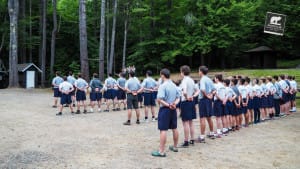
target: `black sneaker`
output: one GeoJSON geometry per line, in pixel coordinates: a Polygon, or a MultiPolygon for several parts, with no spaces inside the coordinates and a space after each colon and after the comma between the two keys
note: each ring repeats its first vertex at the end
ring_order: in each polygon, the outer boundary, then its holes
{"type": "Polygon", "coordinates": [[[62,114],[62,112],[60,112],[55,115],[57,116],[61,116],[62,114]]]}
{"type": "Polygon", "coordinates": [[[182,146],[180,147],[184,148],[188,148],[189,144],[189,143],[190,142],[186,141],[180,145],[182,146]]]}
{"type": "Polygon", "coordinates": [[[124,125],[130,125],[132,124],[128,121],[127,121],[122,124],[124,125]]]}
{"type": "Polygon", "coordinates": [[[52,108],[57,108],[57,106],[55,105],[53,105],[52,108]]]}
{"type": "Polygon", "coordinates": [[[190,140],[189,144],[193,146],[194,146],[194,144],[195,140],[190,140]]]}
{"type": "Polygon", "coordinates": [[[77,109],[76,114],[80,114],[80,110],[78,110],[77,109]]]}
{"type": "Polygon", "coordinates": [[[136,124],[140,124],[140,121],[138,120],[137,119],[136,124]]]}
{"type": "Polygon", "coordinates": [[[123,110],[127,110],[126,106],[124,109],[123,107],[123,110]]]}
{"type": "Polygon", "coordinates": [[[118,111],[121,111],[121,109],[119,108],[115,109],[118,111]]]}
{"type": "Polygon", "coordinates": [[[108,112],[110,111],[106,109],[105,111],[104,109],[104,112],[108,112]]]}
{"type": "Polygon", "coordinates": [[[84,110],[83,113],[86,114],[87,112],[87,110],[84,110]]]}
{"type": "Polygon", "coordinates": [[[73,107],[75,107],[75,104],[73,104],[73,107]]]}
{"type": "Polygon", "coordinates": [[[214,134],[210,134],[206,136],[211,139],[215,139],[215,135],[214,134]]]}
{"type": "Polygon", "coordinates": [[[74,112],[72,110],[71,114],[74,115],[74,112]]]}

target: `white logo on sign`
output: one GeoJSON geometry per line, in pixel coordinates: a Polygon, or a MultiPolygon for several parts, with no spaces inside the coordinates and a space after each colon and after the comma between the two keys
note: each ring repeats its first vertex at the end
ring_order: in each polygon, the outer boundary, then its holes
{"type": "Polygon", "coordinates": [[[277,25],[281,25],[281,23],[277,23],[283,18],[279,16],[277,17],[278,16],[273,16],[272,18],[271,16],[270,23],[270,24],[277,25]]]}

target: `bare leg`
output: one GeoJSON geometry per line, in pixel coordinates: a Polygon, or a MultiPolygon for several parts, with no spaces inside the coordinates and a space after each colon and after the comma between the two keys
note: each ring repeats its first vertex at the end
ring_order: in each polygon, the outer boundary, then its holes
{"type": "Polygon", "coordinates": [[[189,124],[190,132],[191,140],[195,140],[195,139],[194,135],[195,131],[192,119],[190,122],[189,120],[189,124]]]}
{"type": "Polygon", "coordinates": [[[155,118],[155,110],[154,106],[151,106],[151,112],[153,117],[155,118]]]}
{"type": "Polygon", "coordinates": [[[210,116],[209,118],[208,116],[207,120],[209,125],[210,131],[211,132],[213,132],[213,122],[210,116]]]}
{"type": "Polygon", "coordinates": [[[165,151],[165,146],[167,138],[166,133],[166,131],[160,131],[160,146],[159,151],[160,153],[164,153],[165,151]]]}
{"type": "Polygon", "coordinates": [[[189,137],[189,121],[182,121],[184,130],[184,141],[188,141],[189,137]]]}
{"type": "Polygon", "coordinates": [[[140,118],[140,110],[139,109],[135,109],[136,113],[137,120],[141,119],[140,118]]]}
{"type": "Polygon", "coordinates": [[[178,143],[178,130],[177,129],[173,129],[172,131],[173,133],[173,137],[174,147],[177,147],[178,143]]]}
{"type": "Polygon", "coordinates": [[[205,131],[206,125],[205,118],[200,118],[200,131],[201,135],[205,135],[205,131]]]}

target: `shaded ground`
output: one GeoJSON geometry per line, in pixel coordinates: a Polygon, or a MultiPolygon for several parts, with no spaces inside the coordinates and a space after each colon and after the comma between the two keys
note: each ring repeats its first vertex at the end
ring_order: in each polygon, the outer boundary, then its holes
{"type": "MultiPolygon", "coordinates": [[[[181,149],[179,153],[167,152],[167,158],[154,158],[150,156],[151,151],[157,148],[159,143],[159,134],[156,123],[143,123],[139,125],[125,126],[121,125],[126,119],[126,112],[97,113],[72,116],[67,109],[62,117],[55,117],[57,110],[52,108],[52,94],[45,90],[34,90],[9,89],[0,91],[0,159],[0,168],[7,168],[11,169],[20,168],[47,168],[52,169],[56,168],[79,169],[116,168],[193,168],[197,169],[202,168],[231,168],[257,168],[296,169],[300,168],[300,148],[299,144],[300,138],[300,112],[279,120],[264,123],[246,128],[217,140],[207,140],[207,144],[196,144],[193,148],[181,149]]],[[[179,120],[180,142],[183,138],[182,126],[179,120]]],[[[199,133],[199,124],[196,120],[197,136],[199,133]]],[[[171,132],[168,136],[168,144],[171,144],[171,132]]]]}

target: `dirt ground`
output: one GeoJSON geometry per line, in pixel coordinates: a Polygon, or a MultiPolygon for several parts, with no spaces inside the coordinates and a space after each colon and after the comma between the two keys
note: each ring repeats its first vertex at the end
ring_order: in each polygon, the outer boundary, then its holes
{"type": "MultiPolygon", "coordinates": [[[[128,169],[143,168],[150,169],[155,168],[210,169],[222,168],[227,169],[251,169],[255,168],[270,169],[300,169],[300,122],[300,113],[296,113],[291,116],[245,128],[220,139],[209,140],[204,144],[197,144],[191,148],[179,149],[178,153],[167,152],[167,158],[155,158],[150,155],[152,150],[157,149],[159,144],[159,133],[156,122],[143,123],[139,125],[123,126],[122,124],[126,119],[126,111],[116,112],[71,115],[69,110],[65,109],[62,117],[55,116],[57,109],[51,108],[53,101],[49,90],[37,90],[8,89],[0,91],[0,169],[18,169],[22,168],[29,169],[73,169],[124,168],[128,169]]],[[[182,125],[179,120],[180,141],[183,141],[183,134],[182,125]]],[[[198,119],[195,123],[197,136],[199,133],[199,124],[198,119]]],[[[171,131],[168,135],[168,144],[172,144],[171,131]]]]}

